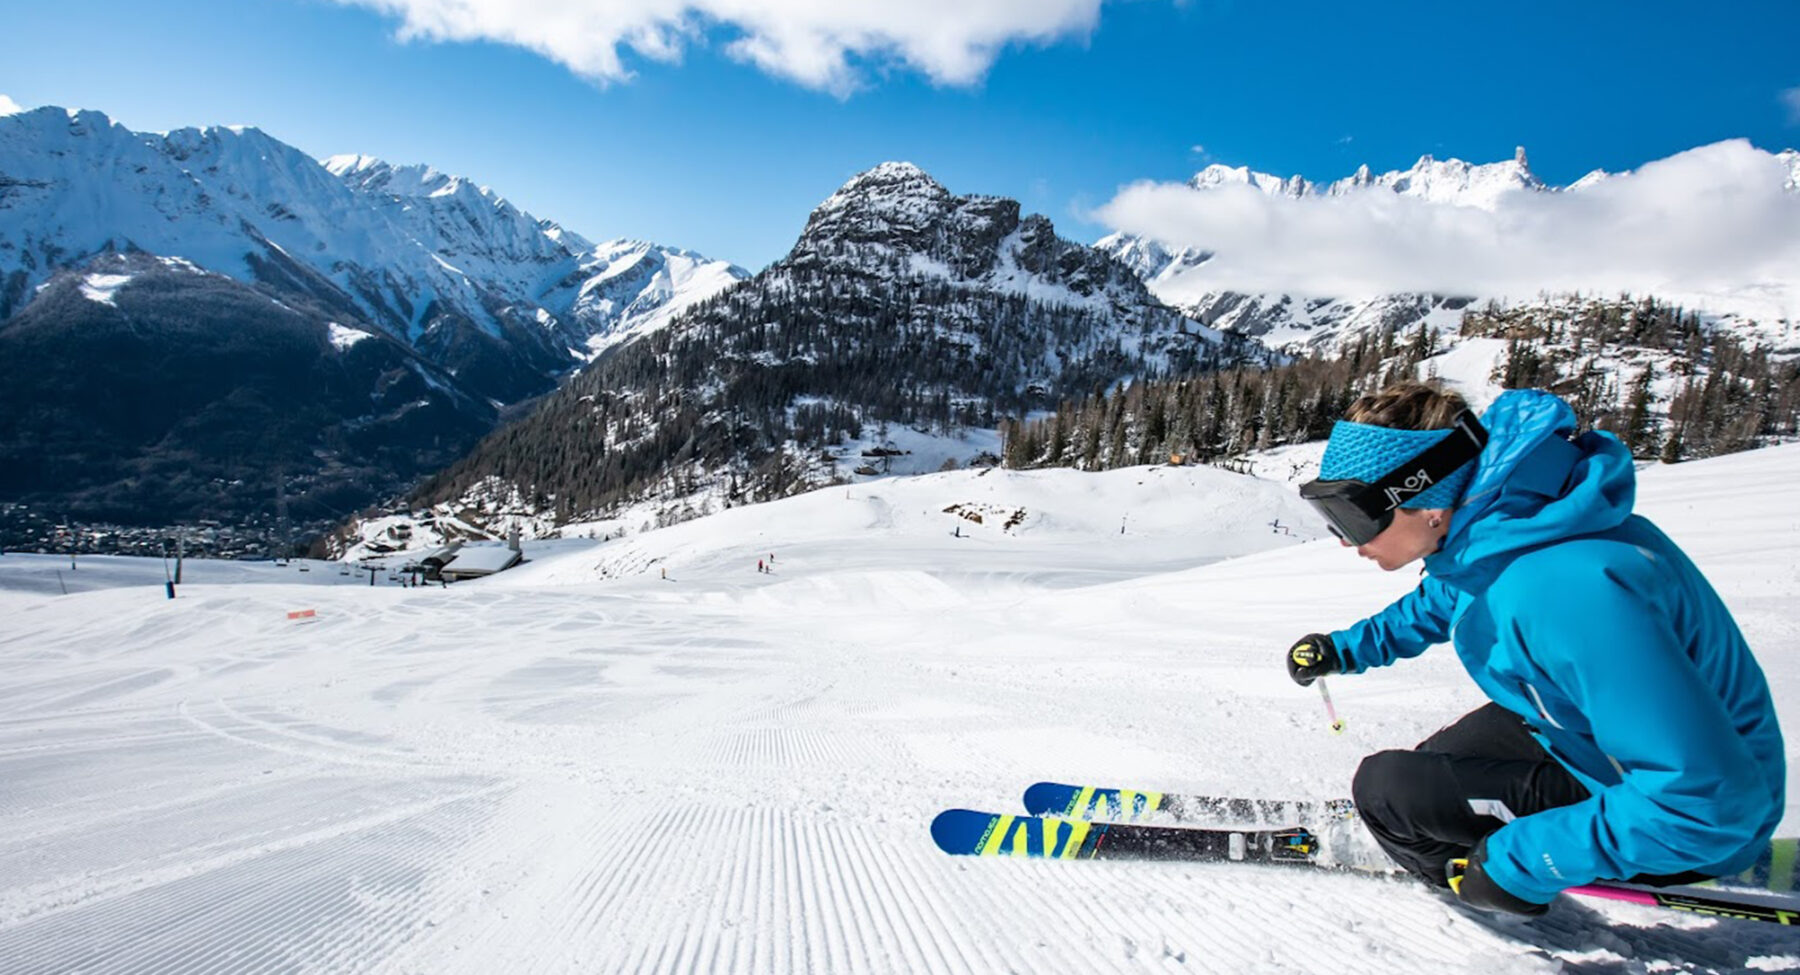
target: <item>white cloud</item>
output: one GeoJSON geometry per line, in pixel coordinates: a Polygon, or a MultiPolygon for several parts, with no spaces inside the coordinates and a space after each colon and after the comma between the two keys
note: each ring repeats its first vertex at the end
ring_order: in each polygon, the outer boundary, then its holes
{"type": "Polygon", "coordinates": [[[23,107],[4,94],[0,92],[0,116],[5,116],[20,113],[24,111],[23,107]]]}
{"type": "Polygon", "coordinates": [[[1788,120],[1790,124],[1800,125],[1800,87],[1794,87],[1781,92],[1779,97],[1788,110],[1788,120]]]}
{"type": "Polygon", "coordinates": [[[1542,291],[1624,291],[1665,295],[1777,294],[1790,315],[1800,311],[1800,195],[1786,188],[1794,161],[1735,139],[1690,150],[1572,192],[1515,192],[1502,195],[1492,209],[1429,203],[1384,189],[1365,189],[1334,197],[1272,197],[1246,185],[1197,190],[1182,184],[1139,183],[1125,188],[1095,213],[1100,221],[1120,231],[1216,252],[1218,257],[1187,272],[1170,290],[1178,298],[1222,290],[1347,297],[1418,291],[1485,296],[1530,296],[1542,291]]]}
{"type": "Polygon", "coordinates": [[[341,4],[368,7],[401,19],[400,37],[441,41],[492,41],[528,48],[600,83],[630,78],[620,53],[624,48],[652,61],[677,62],[689,44],[702,44],[713,28],[735,36],[725,47],[729,55],[776,76],[844,96],[861,86],[863,69],[892,63],[921,72],[937,84],[968,85],[981,79],[1002,48],[1009,43],[1048,43],[1093,31],[1103,0],[635,0],[336,0],[341,4]]]}

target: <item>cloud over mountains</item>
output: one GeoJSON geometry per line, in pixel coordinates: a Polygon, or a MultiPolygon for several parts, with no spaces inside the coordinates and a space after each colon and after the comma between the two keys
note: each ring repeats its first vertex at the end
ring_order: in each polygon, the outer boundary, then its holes
{"type": "Polygon", "coordinates": [[[1542,291],[1623,291],[1669,295],[1753,295],[1781,317],[1800,317],[1800,154],[1765,152],[1740,139],[1688,150],[1623,174],[1590,176],[1570,188],[1503,192],[1477,205],[1445,204],[1375,185],[1304,196],[1271,192],[1246,184],[1211,186],[1142,182],[1126,186],[1095,215],[1120,232],[1216,254],[1215,258],[1181,272],[1182,292],[1229,290],[1343,297],[1402,292],[1527,296],[1542,291]]]}

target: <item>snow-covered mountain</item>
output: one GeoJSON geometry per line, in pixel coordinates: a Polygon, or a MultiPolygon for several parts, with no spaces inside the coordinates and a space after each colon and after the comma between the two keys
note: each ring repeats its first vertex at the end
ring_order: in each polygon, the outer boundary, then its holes
{"type": "Polygon", "coordinates": [[[549,221],[535,221],[484,187],[424,166],[395,166],[369,156],[343,155],[326,158],[324,166],[389,216],[458,271],[484,281],[505,282],[509,292],[531,296],[531,302],[549,315],[538,320],[572,335],[587,357],[666,324],[679,312],[750,275],[740,267],[692,252],[640,240],[620,239],[595,244],[549,221]]]}
{"type": "Polygon", "coordinates": [[[596,245],[583,252],[580,266],[571,281],[575,287],[572,316],[587,327],[586,347],[591,356],[664,327],[683,311],[749,276],[743,268],[687,251],[635,240],[620,239],[596,245]]]}
{"type": "MultiPolygon", "coordinates": [[[[1440,295],[1411,293],[1322,297],[1220,290],[1204,275],[1187,273],[1217,257],[1214,249],[1178,246],[1140,235],[1114,233],[1094,245],[1129,265],[1160,298],[1206,325],[1257,338],[1274,348],[1295,352],[1332,351],[1385,327],[1413,328],[1422,323],[1440,329],[1459,318],[1460,309],[1474,302],[1508,298],[1497,295],[1440,295]]],[[[1423,156],[1411,169],[1374,174],[1365,165],[1349,177],[1326,183],[1314,183],[1296,175],[1285,178],[1240,167],[1212,165],[1194,175],[1186,184],[1197,192],[1247,186],[1266,194],[1296,199],[1333,198],[1383,190],[1436,207],[1496,210],[1513,194],[1593,193],[1628,173],[1593,172],[1567,187],[1552,186],[1533,174],[1522,146],[1512,159],[1485,165],[1423,156]]],[[[1780,316],[1748,314],[1741,307],[1701,308],[1716,323],[1763,347],[1800,351],[1800,333],[1780,316]]],[[[1787,173],[1786,190],[1800,193],[1800,151],[1786,150],[1775,157],[1787,173]]],[[[1679,302],[1689,296],[1658,296],[1679,302]]]]}
{"type": "MultiPolygon", "coordinates": [[[[817,207],[791,252],[771,271],[786,279],[823,272],[947,286],[961,291],[1012,296],[1049,307],[1080,308],[1117,317],[1112,326],[1134,326],[1149,332],[1180,332],[1185,326],[1173,319],[1150,323],[1143,320],[1146,312],[1160,309],[1135,276],[1096,250],[1057,237],[1051,221],[1040,215],[1022,215],[1018,201],[987,195],[956,196],[911,163],[888,162],[856,176],[817,207]]],[[[1084,339],[1107,340],[1117,328],[1103,328],[1084,339]]]]}
{"type": "Polygon", "coordinates": [[[0,116],[0,385],[8,411],[0,419],[0,502],[25,502],[76,517],[146,525],[199,518],[272,523],[289,500],[297,523],[330,523],[460,456],[509,406],[548,391],[601,350],[664,325],[672,315],[747,276],[739,267],[638,240],[598,244],[523,212],[483,186],[421,166],[399,167],[364,156],[336,156],[322,163],[252,127],[216,127],[155,134],[132,132],[98,112],[44,108],[0,116]]]}
{"type": "Polygon", "coordinates": [[[1171,315],[1130,270],[1100,251],[1058,237],[1050,220],[1038,214],[1024,215],[1017,200],[985,195],[956,196],[911,163],[887,162],[853,178],[816,208],[791,252],[767,272],[767,281],[790,284],[812,276],[845,276],[858,281],[880,281],[902,294],[913,288],[937,294],[909,296],[908,306],[935,306],[946,312],[933,323],[940,336],[962,331],[971,340],[994,325],[971,317],[956,298],[1017,300],[1044,308],[1084,312],[1102,317],[1092,328],[1063,337],[1063,349],[1050,349],[1038,364],[1049,374],[1124,335],[1133,335],[1132,344],[1157,356],[1201,341],[1216,342],[1218,337],[1171,315]]]}
{"type": "Polygon", "coordinates": [[[478,392],[505,403],[549,389],[561,374],[590,356],[589,339],[637,332],[667,318],[662,309],[697,301],[748,273],[694,254],[629,241],[594,245],[578,235],[521,211],[486,187],[424,166],[396,166],[365,156],[336,156],[322,163],[253,127],[188,128],[164,134],[132,132],[98,112],[45,107],[0,118],[0,322],[19,311],[50,276],[109,251],[145,251],[279,291],[302,292],[410,345],[453,374],[474,373],[478,392]],[[687,270],[662,276],[655,269],[671,262],[687,270]]]}
{"type": "MultiPolygon", "coordinates": [[[[1114,233],[1094,245],[1127,263],[1159,297],[1209,326],[1257,338],[1273,348],[1297,351],[1331,348],[1360,335],[1386,326],[1411,327],[1437,314],[1431,323],[1440,327],[1470,300],[1411,294],[1335,299],[1306,298],[1284,294],[1255,294],[1199,289],[1183,274],[1216,256],[1211,250],[1174,246],[1138,235],[1114,233]]],[[[1194,175],[1186,184],[1199,192],[1231,186],[1249,186],[1269,195],[1295,198],[1338,197],[1377,188],[1439,205],[1493,209],[1501,195],[1518,192],[1544,192],[1552,189],[1530,171],[1525,150],[1520,146],[1512,160],[1483,165],[1424,156],[1409,170],[1373,174],[1365,164],[1353,175],[1323,185],[1296,175],[1284,178],[1239,167],[1212,164],[1194,175]]]]}
{"type": "MultiPolygon", "coordinates": [[[[530,416],[424,487],[417,501],[457,503],[564,522],[654,494],[675,499],[709,492],[729,503],[766,498],[877,466],[858,452],[885,449],[904,427],[952,437],[970,429],[991,431],[999,416],[1043,410],[1131,377],[1182,374],[1268,358],[1256,343],[1203,327],[1159,302],[1129,268],[1101,251],[1058,237],[1048,218],[1022,214],[1018,201],[992,196],[956,196],[911,163],[887,163],[854,177],[818,206],[789,254],[747,282],[690,310],[650,340],[626,346],[573,379],[530,416]]],[[[982,449],[972,447],[951,461],[966,462],[982,449]]]]}
{"type": "Polygon", "coordinates": [[[1194,175],[1187,184],[1195,189],[1203,190],[1233,185],[1249,185],[1267,194],[1293,197],[1340,196],[1370,188],[1386,189],[1400,195],[1418,198],[1431,203],[1492,209],[1499,196],[1520,190],[1541,191],[1550,188],[1530,171],[1524,147],[1519,147],[1511,161],[1477,165],[1454,159],[1439,161],[1426,154],[1410,170],[1373,174],[1365,164],[1353,175],[1321,186],[1296,175],[1284,178],[1239,167],[1212,164],[1194,175]]]}

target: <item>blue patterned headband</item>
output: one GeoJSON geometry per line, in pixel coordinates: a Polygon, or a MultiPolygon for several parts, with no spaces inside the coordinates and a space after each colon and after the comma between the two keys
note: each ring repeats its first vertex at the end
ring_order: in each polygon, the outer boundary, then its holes
{"type": "MultiPolygon", "coordinates": [[[[1340,420],[1334,424],[1321,464],[1319,480],[1354,480],[1373,483],[1422,451],[1455,433],[1455,429],[1405,430],[1340,420]]],[[[1433,486],[1402,503],[1399,507],[1441,509],[1454,508],[1474,474],[1477,464],[1467,463],[1433,486]]]]}

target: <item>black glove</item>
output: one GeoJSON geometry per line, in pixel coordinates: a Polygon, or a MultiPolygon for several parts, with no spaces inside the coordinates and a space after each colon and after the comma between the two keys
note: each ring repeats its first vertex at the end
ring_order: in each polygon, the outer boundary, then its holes
{"type": "Polygon", "coordinates": [[[1317,678],[1340,672],[1341,663],[1334,644],[1329,636],[1321,634],[1310,634],[1294,644],[1287,653],[1286,662],[1289,675],[1300,686],[1309,686],[1317,678]]]}
{"type": "Polygon", "coordinates": [[[1485,836],[1466,858],[1453,859],[1447,864],[1446,873],[1452,891],[1466,904],[1486,911],[1502,911],[1520,915],[1535,916],[1546,914],[1550,905],[1526,901],[1512,895],[1490,877],[1485,869],[1486,841],[1485,836]]]}

